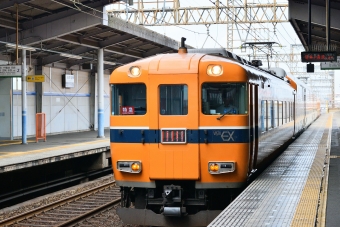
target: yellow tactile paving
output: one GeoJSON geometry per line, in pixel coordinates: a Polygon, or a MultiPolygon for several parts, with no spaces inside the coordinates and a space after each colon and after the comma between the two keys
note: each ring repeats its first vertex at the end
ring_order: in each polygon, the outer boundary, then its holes
{"type": "Polygon", "coordinates": [[[330,114],[320,143],[313,163],[309,174],[303,191],[292,222],[292,227],[299,227],[304,226],[308,227],[313,226],[323,226],[324,220],[324,210],[326,206],[326,198],[325,194],[327,191],[325,179],[327,179],[328,167],[325,163],[329,163],[329,150],[330,138],[332,126],[332,118],[333,114],[330,114]]]}
{"type": "MultiPolygon", "coordinates": [[[[23,142],[20,140],[5,140],[0,141],[0,146],[6,146],[16,144],[20,144],[23,142]]],[[[35,140],[27,140],[28,144],[29,143],[37,142],[35,140]]]]}
{"type": "Polygon", "coordinates": [[[283,154],[279,157],[243,192],[209,225],[209,227],[226,226],[258,227],[273,226],[277,227],[290,226],[317,226],[323,223],[326,204],[324,198],[327,198],[324,193],[326,184],[328,164],[331,132],[332,114],[322,116],[305,131],[294,143],[289,146],[283,154]]]}

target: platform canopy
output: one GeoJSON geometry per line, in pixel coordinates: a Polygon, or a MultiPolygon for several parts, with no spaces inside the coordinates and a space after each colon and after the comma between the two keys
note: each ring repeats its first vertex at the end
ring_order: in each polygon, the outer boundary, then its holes
{"type": "Polygon", "coordinates": [[[329,0],[330,10],[330,50],[325,49],[327,43],[326,34],[326,14],[326,0],[311,0],[311,44],[308,48],[308,34],[309,13],[308,0],[288,0],[289,4],[289,20],[298,36],[301,42],[305,47],[306,51],[336,51],[338,57],[340,54],[340,22],[339,18],[340,12],[340,0],[329,0]]]}
{"type": "Polygon", "coordinates": [[[16,44],[17,36],[16,35],[18,26],[18,42],[21,48],[25,48],[32,51],[27,56],[38,65],[44,66],[48,65],[52,66],[57,63],[65,63],[69,68],[89,63],[96,65],[97,57],[97,50],[104,47],[104,69],[113,69],[122,64],[125,64],[146,57],[161,53],[168,53],[177,52],[178,46],[178,42],[165,36],[138,25],[129,23],[117,18],[111,18],[115,22],[107,26],[107,15],[102,13],[105,5],[115,2],[112,0],[79,0],[75,1],[63,0],[7,0],[5,1],[0,1],[0,60],[12,62],[16,59],[16,50],[13,44],[16,44]]]}

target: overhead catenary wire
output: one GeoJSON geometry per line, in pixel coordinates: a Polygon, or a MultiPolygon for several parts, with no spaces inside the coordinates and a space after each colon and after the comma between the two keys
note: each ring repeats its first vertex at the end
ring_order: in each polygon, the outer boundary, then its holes
{"type": "MultiPolygon", "coordinates": [[[[70,0],[70,2],[72,2],[74,4],[75,8],[74,8],[69,5],[63,3],[56,0],[50,0],[52,1],[63,5],[90,15],[92,15],[98,18],[104,19],[105,21],[105,18],[95,15],[95,13],[91,14],[85,11],[80,9],[77,5],[79,5],[93,11],[94,12],[102,13],[106,14],[106,13],[96,9],[83,4],[75,0],[70,0]]],[[[188,31],[198,34],[204,34],[206,33],[201,33],[184,28],[180,27],[181,26],[173,25],[175,26],[188,31]]],[[[227,10],[234,15],[234,16],[240,20],[241,19],[237,16],[239,15],[234,14],[234,12],[229,9],[227,10]]],[[[229,16],[227,12],[224,13],[232,20],[236,23],[237,23],[236,19],[231,18],[230,15],[229,16]]],[[[160,18],[165,17],[163,15],[165,7],[165,0],[164,0],[162,17],[160,18]]],[[[247,29],[240,24],[237,24],[243,29],[247,29]]],[[[163,23],[168,24],[170,23],[165,22],[164,19],[161,19],[163,23]]],[[[220,4],[227,8],[220,0],[219,3],[220,4]]],[[[133,7],[127,6],[129,8],[136,10],[138,10],[133,7]]],[[[256,35],[255,37],[252,33],[251,36],[253,36],[254,39],[256,39],[256,35]]],[[[211,3],[215,5],[215,3],[210,0],[209,0],[211,3]]],[[[158,19],[157,21],[158,23],[160,19],[158,19]]],[[[260,34],[259,34],[259,35],[263,36],[260,34]]],[[[155,22],[154,24],[156,24],[155,22]]],[[[261,26],[263,26],[262,24],[261,26]]],[[[219,43],[218,45],[220,45],[219,43]]]]}
{"type": "MultiPolygon", "coordinates": [[[[101,19],[106,20],[105,18],[101,17],[96,15],[95,12],[102,13],[106,14],[106,13],[91,7],[85,5],[75,0],[68,0],[71,2],[76,6],[74,7],[73,7],[69,5],[62,2],[60,2],[56,0],[50,0],[52,1],[70,8],[93,16],[101,19]],[[94,10],[92,14],[81,9],[76,5],[78,5],[82,6],[90,10],[94,10]]],[[[177,25],[173,25],[175,26],[188,31],[198,34],[202,34],[207,35],[206,33],[200,33],[189,29],[183,28],[177,25]]],[[[163,18],[162,21],[162,22],[166,24],[170,24],[166,22],[165,22],[163,18]]],[[[136,10],[138,10],[134,8],[129,6],[128,7],[133,9],[136,10]]],[[[231,18],[235,23],[237,21],[231,18]]],[[[255,36],[251,34],[255,39],[257,38],[255,36]]],[[[227,16],[231,17],[230,16],[225,12],[227,16]]],[[[214,4],[211,0],[209,0],[209,1],[214,4]]],[[[234,14],[237,18],[238,18],[238,16],[234,14]]],[[[216,42],[216,40],[212,38],[215,42],[216,42]]],[[[224,4],[220,2],[220,4],[221,4],[223,5],[224,4]]],[[[218,42],[217,44],[221,46],[218,42]]],[[[244,29],[242,26],[241,27],[244,29]]],[[[231,13],[233,13],[232,11],[231,13]]]]}
{"type": "MultiPolygon", "coordinates": [[[[96,12],[101,13],[106,13],[88,6],[76,1],[77,0],[70,0],[74,5],[75,7],[65,4],[56,0],[50,0],[52,1],[63,5],[78,11],[106,20],[104,18],[96,15],[96,12]],[[81,9],[79,6],[81,6],[88,9],[93,11],[93,13],[92,14],[81,9]]],[[[248,29],[252,25],[251,24],[247,27],[246,28],[241,24],[237,23],[237,22],[236,18],[240,20],[240,18],[234,12],[229,9],[220,1],[218,2],[225,7],[226,7],[226,9],[222,11],[235,23],[239,25],[242,29],[248,29]],[[235,19],[234,19],[228,14],[227,9],[234,17],[235,15],[235,19]]],[[[217,40],[213,38],[210,34],[197,32],[177,25],[171,25],[181,29],[186,30],[195,34],[201,34],[206,35],[211,38],[214,42],[223,48],[223,46],[217,42],[217,40]]],[[[166,24],[170,24],[165,21],[164,22],[164,17],[161,17],[162,23],[166,24]]],[[[257,38],[254,34],[250,33],[246,35],[250,34],[254,39],[258,39],[257,38]]],[[[132,9],[136,10],[138,9],[132,8],[134,7],[126,6],[132,9]]],[[[262,34],[258,34],[258,36],[262,36],[262,39],[264,39],[262,34]]],[[[215,3],[210,0],[209,0],[211,3],[215,5],[215,3]]],[[[165,7],[163,5],[163,12],[165,7]]],[[[260,26],[264,27],[261,23],[260,26]]]]}
{"type": "MultiPolygon", "coordinates": [[[[278,31],[288,44],[290,42],[278,31]]],[[[243,26],[240,25],[242,24],[237,23],[235,19],[234,21],[237,26],[237,24],[241,27],[244,29],[243,26]]],[[[281,43],[279,38],[276,33],[274,34],[276,35],[278,41],[280,42],[278,43],[281,43]]],[[[269,37],[274,40],[276,40],[269,34],[271,33],[268,33],[269,37]]],[[[281,57],[282,62],[283,62],[289,66],[285,61],[284,62],[282,58],[281,57]]],[[[226,7],[223,3],[219,1],[219,3],[226,7]]],[[[283,51],[284,51],[286,55],[287,53],[285,49],[283,49],[283,51]]],[[[286,32],[288,35],[288,33],[284,27],[282,26],[286,32]]],[[[232,12],[229,8],[229,10],[232,14],[235,12],[232,12]]],[[[259,25],[263,27],[264,29],[265,27],[261,24],[259,25]]],[[[255,39],[257,38],[255,36],[251,34],[255,39]]],[[[209,1],[215,5],[215,3],[214,3],[210,0],[209,1]]],[[[234,14],[237,18],[238,18],[238,16],[234,14]]],[[[258,34],[261,35],[263,38],[262,34],[258,34]]],[[[288,36],[291,38],[289,34],[288,36]]],[[[251,25],[250,23],[249,28],[251,25]]],[[[249,34],[248,32],[247,36],[249,34]]],[[[277,51],[276,54],[278,54],[277,51]]],[[[276,26],[275,24],[274,26],[276,26]]]]}

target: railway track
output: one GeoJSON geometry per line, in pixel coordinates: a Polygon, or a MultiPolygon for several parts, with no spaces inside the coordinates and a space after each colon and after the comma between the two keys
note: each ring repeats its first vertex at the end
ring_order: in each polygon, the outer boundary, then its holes
{"type": "Polygon", "coordinates": [[[73,225],[85,219],[112,207],[120,202],[120,189],[116,187],[114,182],[110,182],[105,184],[74,195],[52,203],[47,205],[42,206],[13,217],[0,221],[0,226],[12,227],[27,226],[51,226],[60,227],[73,225]]]}

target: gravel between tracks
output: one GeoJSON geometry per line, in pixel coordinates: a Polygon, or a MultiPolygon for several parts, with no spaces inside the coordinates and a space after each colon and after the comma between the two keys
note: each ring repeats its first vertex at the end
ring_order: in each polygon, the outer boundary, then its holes
{"type": "MultiPolygon", "coordinates": [[[[38,207],[46,205],[62,199],[84,191],[101,185],[107,183],[114,181],[113,175],[109,175],[111,176],[106,176],[93,181],[88,182],[75,186],[53,193],[38,197],[34,199],[26,201],[22,203],[9,207],[0,210],[0,221],[23,213],[34,209],[38,207]]],[[[134,225],[125,225],[120,219],[116,213],[116,205],[115,208],[110,209],[94,217],[90,218],[83,222],[78,224],[78,226],[87,226],[110,227],[137,227],[134,225]]]]}

